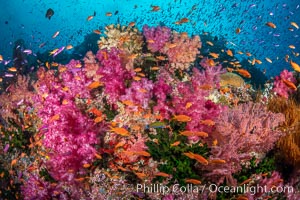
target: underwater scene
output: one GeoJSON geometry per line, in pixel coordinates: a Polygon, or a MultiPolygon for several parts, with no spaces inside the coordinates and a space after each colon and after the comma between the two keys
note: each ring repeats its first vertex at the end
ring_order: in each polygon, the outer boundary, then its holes
{"type": "Polygon", "coordinates": [[[300,2],[296,0],[237,0],[233,1],[219,0],[108,0],[104,1],[96,0],[2,0],[0,43],[0,200],[128,200],[191,200],[195,199],[206,200],[300,200],[300,40],[300,2]]]}

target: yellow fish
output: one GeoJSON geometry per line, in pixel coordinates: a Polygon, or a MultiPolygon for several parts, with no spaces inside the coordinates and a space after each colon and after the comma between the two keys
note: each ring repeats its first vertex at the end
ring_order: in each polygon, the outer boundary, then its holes
{"type": "Polygon", "coordinates": [[[296,28],[297,29],[299,29],[299,27],[296,22],[291,22],[290,24],[296,28]]]}
{"type": "Polygon", "coordinates": [[[52,55],[56,53],[59,49],[57,49],[59,48],[55,49],[52,51],[51,51],[49,55],[52,55]]]}

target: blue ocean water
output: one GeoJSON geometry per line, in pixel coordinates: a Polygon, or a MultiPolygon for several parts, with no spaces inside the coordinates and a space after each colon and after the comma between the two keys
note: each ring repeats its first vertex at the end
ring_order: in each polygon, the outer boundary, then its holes
{"type": "MultiPolygon", "coordinates": [[[[0,36],[0,53],[6,61],[13,59],[13,50],[15,41],[22,39],[24,43],[24,48],[32,50],[34,54],[48,52],[54,49],[70,44],[74,46],[80,45],[88,34],[92,34],[95,29],[102,31],[106,25],[119,23],[126,26],[132,21],[136,22],[136,27],[141,30],[146,23],[150,26],[165,25],[170,27],[177,31],[184,31],[192,35],[202,34],[207,31],[212,35],[223,40],[228,48],[236,51],[249,52],[257,59],[261,60],[262,64],[254,66],[262,70],[266,69],[266,75],[271,76],[277,75],[283,69],[293,70],[284,58],[288,55],[294,62],[300,62],[300,58],[296,56],[300,46],[299,39],[300,31],[289,23],[294,22],[300,24],[300,15],[299,0],[257,0],[239,0],[234,1],[224,0],[135,0],[66,0],[62,1],[58,0],[0,0],[2,8],[0,18],[1,27],[0,36]],[[54,14],[50,20],[44,16],[49,8],[54,9],[54,14]],[[185,17],[191,22],[180,25],[173,23],[185,17]],[[157,13],[151,11],[153,5],[161,7],[157,13]],[[275,29],[265,25],[269,21],[276,25],[275,29]],[[95,13],[94,19],[88,21],[87,17],[95,13]],[[52,35],[59,30],[59,35],[53,39],[52,35]],[[272,63],[266,62],[265,57],[272,59],[272,63]],[[235,33],[237,28],[241,30],[240,34],[235,33]],[[112,16],[106,16],[106,12],[111,12],[112,16]],[[288,45],[294,45],[296,49],[291,49],[288,45]]],[[[248,59],[245,54],[241,55],[234,53],[239,60],[248,59]]],[[[5,70],[10,64],[4,65],[3,61],[0,65],[0,70],[5,70]]],[[[69,52],[73,54],[79,53],[75,49],[69,52]]]]}

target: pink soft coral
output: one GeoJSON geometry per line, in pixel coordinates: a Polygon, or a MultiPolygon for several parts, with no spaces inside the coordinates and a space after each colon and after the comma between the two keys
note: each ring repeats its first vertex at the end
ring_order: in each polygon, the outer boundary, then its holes
{"type": "MultiPolygon", "coordinates": [[[[173,91],[172,104],[175,109],[175,114],[182,114],[191,117],[191,121],[188,122],[186,126],[187,130],[196,131],[206,131],[210,132],[212,127],[206,125],[201,123],[202,120],[215,120],[221,112],[227,108],[211,101],[206,99],[210,93],[212,89],[218,86],[218,82],[220,73],[222,72],[221,67],[216,67],[210,69],[204,70],[200,72],[197,68],[193,68],[193,74],[191,78],[191,83],[182,82],[177,85],[177,91],[173,91]]],[[[189,139],[197,141],[198,137],[193,137],[189,139]]]]}
{"type": "Polygon", "coordinates": [[[88,80],[84,73],[85,72],[74,70],[77,61],[72,61],[66,66],[68,70],[63,72],[56,78],[51,70],[47,72],[41,69],[39,72],[39,77],[35,106],[38,110],[38,115],[41,119],[42,123],[40,130],[43,137],[43,144],[49,151],[49,158],[47,165],[49,168],[49,173],[57,180],[70,181],[74,180],[76,172],[83,171],[83,164],[92,162],[96,152],[94,145],[98,143],[97,137],[93,121],[86,116],[77,106],[75,102],[76,98],[90,98],[89,90],[86,89],[86,83],[88,80]]]}
{"type": "Polygon", "coordinates": [[[291,82],[295,84],[296,82],[296,81],[295,77],[294,77],[292,72],[290,72],[287,70],[283,70],[280,74],[280,75],[275,77],[274,83],[273,90],[276,94],[287,99],[290,96],[288,95],[295,92],[295,91],[287,86],[283,81],[284,80],[290,81],[291,82]]]}
{"type": "Polygon", "coordinates": [[[184,34],[180,34],[176,32],[173,32],[173,35],[172,40],[170,43],[166,43],[164,47],[160,51],[168,56],[168,59],[172,68],[174,69],[178,69],[183,70],[188,68],[196,59],[196,55],[200,52],[199,49],[201,46],[200,38],[199,36],[195,36],[192,38],[190,38],[184,34]]]}
{"type": "Polygon", "coordinates": [[[129,100],[133,102],[135,104],[140,106],[145,109],[149,107],[149,103],[152,97],[153,83],[152,81],[145,78],[143,78],[139,81],[133,81],[130,87],[126,89],[125,94],[120,97],[120,100],[129,100]]]}
{"type": "Polygon", "coordinates": [[[116,104],[118,100],[119,101],[121,96],[125,94],[125,88],[126,90],[125,82],[131,78],[132,74],[128,71],[126,69],[122,62],[120,55],[121,55],[121,51],[115,48],[111,48],[110,51],[106,50],[99,50],[96,55],[96,57],[100,62],[100,67],[97,72],[97,74],[101,76],[100,81],[104,83],[104,94],[108,95],[107,100],[109,104],[116,104]]]}
{"type": "Polygon", "coordinates": [[[146,39],[148,45],[148,49],[152,52],[156,52],[162,49],[167,41],[169,41],[170,35],[171,37],[171,32],[170,28],[162,26],[155,27],[151,27],[151,28],[146,25],[143,28],[143,33],[146,39]]]}

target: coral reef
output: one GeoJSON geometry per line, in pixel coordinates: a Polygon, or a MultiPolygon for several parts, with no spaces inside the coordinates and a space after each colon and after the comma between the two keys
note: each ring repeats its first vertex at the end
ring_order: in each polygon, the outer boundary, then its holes
{"type": "Polygon", "coordinates": [[[145,25],[142,33],[133,27],[133,22],[128,27],[117,25],[105,26],[105,35],[100,34],[97,52],[92,49],[83,53],[80,59],[73,59],[64,63],[48,61],[30,74],[34,81],[26,77],[19,76],[17,82],[11,85],[1,94],[0,180],[0,195],[7,199],[162,199],[215,199],[298,198],[299,194],[259,192],[252,194],[248,191],[230,193],[212,192],[207,189],[199,191],[202,186],[212,184],[223,187],[242,186],[249,188],[257,184],[268,189],[274,186],[289,186],[299,192],[299,172],[300,118],[299,107],[290,95],[295,89],[297,82],[292,72],[284,71],[269,85],[268,90],[263,96],[249,84],[245,83],[244,78],[250,81],[251,74],[236,59],[230,49],[222,52],[220,43],[213,44],[211,36],[204,36],[205,45],[211,46],[200,52],[202,44],[199,36],[189,37],[186,32],[178,33],[165,26],[150,27],[145,25]],[[170,191],[148,191],[155,185],[170,191]],[[187,191],[169,190],[175,187],[188,187],[187,191]],[[228,71],[238,72],[241,76],[225,71],[226,66],[228,71]],[[209,52],[210,47],[217,53],[209,52]],[[292,173],[286,172],[289,166],[292,173]]]}

